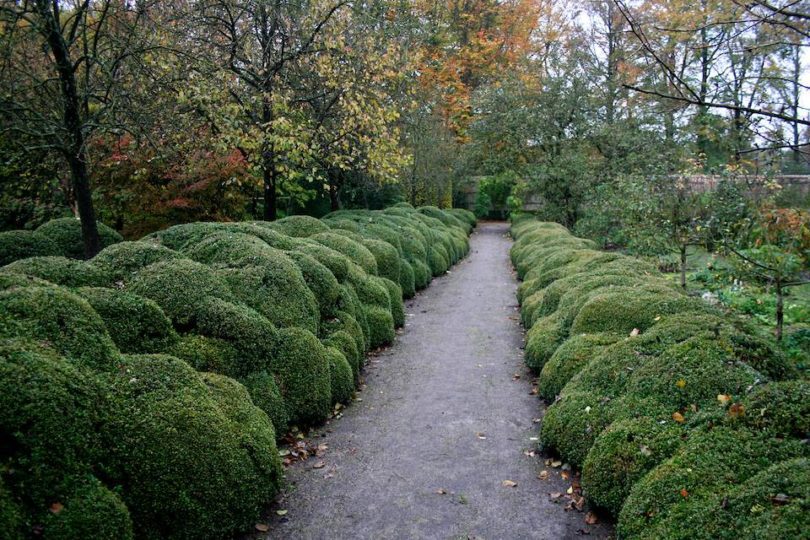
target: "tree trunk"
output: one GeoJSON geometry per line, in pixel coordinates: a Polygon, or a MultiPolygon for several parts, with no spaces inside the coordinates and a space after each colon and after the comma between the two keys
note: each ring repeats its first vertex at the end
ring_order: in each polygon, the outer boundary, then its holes
{"type": "Polygon", "coordinates": [[[65,150],[66,157],[71,173],[71,180],[81,225],[85,256],[90,259],[100,251],[100,241],[92,197],[92,190],[87,168],[87,158],[80,114],[80,103],[75,76],[67,45],[63,38],[58,17],[58,7],[50,0],[37,0],[37,6],[44,23],[42,29],[55,60],[60,83],[61,92],[64,102],[63,121],[69,141],[65,150]]]}
{"type": "Polygon", "coordinates": [[[796,44],[793,48],[793,71],[791,84],[792,86],[792,101],[790,105],[792,114],[795,120],[791,124],[793,149],[792,150],[793,162],[797,165],[801,162],[799,118],[800,96],[801,83],[800,85],[801,69],[801,46],[796,44]]]}
{"type": "Polygon", "coordinates": [[[680,245],[680,284],[683,289],[686,290],[686,275],[687,253],[687,245],[680,245]]]}
{"type": "Polygon", "coordinates": [[[339,210],[341,206],[340,203],[339,191],[338,180],[334,178],[331,178],[329,184],[330,207],[331,211],[335,211],[339,210]]]}
{"type": "Polygon", "coordinates": [[[777,279],[776,282],[776,293],[777,297],[776,308],[776,337],[777,341],[782,341],[784,319],[783,298],[783,289],[781,280],[777,279]]]}

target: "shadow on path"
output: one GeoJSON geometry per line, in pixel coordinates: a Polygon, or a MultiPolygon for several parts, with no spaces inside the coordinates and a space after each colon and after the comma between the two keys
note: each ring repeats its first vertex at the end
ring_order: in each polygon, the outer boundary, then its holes
{"type": "Polygon", "coordinates": [[[583,513],[563,510],[565,497],[553,501],[548,493],[563,492],[571,485],[544,464],[542,458],[523,453],[535,448],[538,425],[533,421],[542,412],[537,398],[531,394],[531,376],[522,363],[522,337],[515,297],[516,283],[509,260],[508,224],[482,223],[473,236],[471,254],[406,305],[407,325],[393,346],[368,361],[365,389],[360,400],[313,436],[328,445],[323,468],[313,469],[313,459],[292,466],[286,471],[291,486],[278,507],[289,511],[283,519],[274,516],[269,538],[315,539],[374,538],[485,538],[536,538],[543,539],[576,538],[589,533],[589,538],[605,538],[609,532],[606,527],[585,525],[583,513]],[[537,479],[541,470],[550,469],[548,480],[537,479]],[[515,487],[503,487],[504,479],[518,483],[515,487]]]}

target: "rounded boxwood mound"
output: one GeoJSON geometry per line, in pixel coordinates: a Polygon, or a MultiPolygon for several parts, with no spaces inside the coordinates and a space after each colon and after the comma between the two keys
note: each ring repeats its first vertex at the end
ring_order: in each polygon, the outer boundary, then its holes
{"type": "Polygon", "coordinates": [[[286,217],[271,223],[271,227],[289,236],[296,237],[309,237],[321,233],[330,231],[330,227],[322,221],[314,217],[302,215],[295,215],[286,217]]]}
{"type": "Polygon", "coordinates": [[[58,502],[62,505],[58,512],[49,511],[45,514],[42,526],[42,538],[50,540],[71,540],[83,538],[90,538],[102,540],[125,540],[134,538],[133,524],[127,507],[118,495],[91,476],[78,486],[63,500],[58,502]]]}
{"type": "Polygon", "coordinates": [[[403,298],[412,298],[415,294],[416,290],[415,275],[413,267],[410,262],[404,259],[400,259],[400,277],[399,284],[403,292],[403,298]]]}
{"type": "Polygon", "coordinates": [[[220,373],[231,376],[235,376],[244,371],[244,355],[231,343],[221,338],[191,334],[183,336],[172,346],[162,351],[185,361],[197,371],[220,373]]]}
{"type": "Polygon", "coordinates": [[[323,346],[313,334],[301,328],[286,328],[278,331],[277,351],[270,366],[270,371],[276,376],[279,388],[284,399],[291,424],[301,424],[306,425],[321,422],[327,417],[331,408],[330,366],[323,346]]]}
{"type": "Polygon", "coordinates": [[[274,427],[277,438],[283,437],[288,432],[289,424],[289,416],[285,404],[274,375],[266,371],[255,372],[245,377],[240,380],[248,391],[254,404],[265,412],[270,419],[274,427]]]}
{"type": "Polygon", "coordinates": [[[360,369],[363,363],[362,355],[358,349],[355,339],[346,330],[337,330],[330,333],[326,338],[322,340],[324,345],[328,347],[333,347],[342,353],[348,362],[351,368],[354,381],[359,378],[360,369]]]}
{"type": "Polygon", "coordinates": [[[114,244],[105,248],[91,260],[92,264],[106,273],[113,282],[121,281],[125,283],[132,279],[137,272],[146,267],[157,262],[185,258],[182,254],[154,242],[146,241],[138,241],[134,242],[122,242],[114,244]]]}
{"type": "MultiPolygon", "coordinates": [[[[66,257],[82,259],[85,255],[80,220],[70,217],[51,220],[39,226],[36,232],[50,239],[58,248],[58,254],[66,257]]],[[[97,224],[101,249],[118,242],[122,242],[123,238],[118,232],[98,221],[97,224]]]]}
{"type": "Polygon", "coordinates": [[[400,255],[394,246],[387,242],[381,240],[366,238],[362,238],[361,242],[372,254],[375,258],[377,269],[377,274],[398,284],[400,277],[400,255]]]}
{"type": "Polygon", "coordinates": [[[3,540],[21,540],[25,538],[24,533],[24,519],[22,510],[4,484],[3,477],[0,475],[0,529],[3,535],[3,540]]]}
{"type": "Polygon", "coordinates": [[[721,504],[722,499],[738,485],[777,462],[803,456],[806,452],[805,445],[797,440],[776,439],[744,429],[733,429],[725,427],[716,427],[707,431],[693,433],[674,456],[651,471],[634,485],[629,494],[619,516],[617,531],[621,537],[671,537],[683,527],[686,517],[692,514],[693,505],[721,504]]]}
{"type": "Polygon", "coordinates": [[[2,272],[23,274],[37,277],[55,284],[70,287],[95,286],[104,286],[110,284],[111,278],[104,270],[86,261],[71,259],[59,256],[53,257],[33,257],[16,261],[2,268],[2,272]]]}
{"type": "Polygon", "coordinates": [[[278,327],[301,327],[317,334],[319,319],[319,307],[314,295],[307,285],[297,265],[282,252],[277,252],[278,256],[258,264],[223,269],[218,272],[229,286],[234,296],[263,315],[278,327]]]}
{"type": "Polygon", "coordinates": [[[314,258],[304,253],[292,251],[286,253],[296,264],[299,268],[306,284],[312,293],[319,306],[321,317],[329,317],[333,316],[337,309],[337,304],[340,293],[339,284],[334,275],[327,267],[319,262],[314,258]]]}
{"type": "Polygon", "coordinates": [[[293,250],[299,252],[309,255],[328,268],[339,282],[343,282],[348,276],[350,260],[346,256],[339,252],[313,241],[309,241],[298,244],[293,250]]]}
{"type": "Polygon", "coordinates": [[[358,351],[358,365],[362,365],[362,360],[368,348],[366,344],[365,334],[361,325],[355,317],[344,311],[338,311],[335,317],[324,321],[322,331],[325,336],[330,336],[338,332],[344,332],[351,337],[358,351]]]}
{"type": "Polygon", "coordinates": [[[172,326],[171,322],[156,303],[150,300],[118,289],[100,288],[80,288],[76,292],[86,300],[101,317],[109,333],[119,350],[125,353],[156,353],[165,351],[177,342],[178,337],[172,326]]]}
{"type": "Polygon", "coordinates": [[[258,237],[236,231],[220,231],[206,236],[198,242],[189,245],[181,251],[189,258],[203,264],[213,264],[218,263],[227,264],[231,263],[252,264],[263,264],[272,260],[283,252],[271,247],[258,237]]]}
{"type": "Polygon", "coordinates": [[[277,331],[271,322],[251,308],[213,297],[209,297],[199,304],[195,314],[194,332],[202,335],[220,339],[230,343],[239,353],[238,363],[233,366],[235,372],[223,372],[223,374],[235,377],[247,375],[254,372],[268,369],[275,354],[277,331]]]}
{"type": "Polygon", "coordinates": [[[54,287],[26,287],[9,289],[0,293],[0,337],[26,339],[40,343],[46,343],[59,353],[77,363],[97,369],[106,370],[112,369],[119,359],[120,354],[108,333],[103,321],[86,300],[64,288],[54,287]]]}
{"type": "Polygon", "coordinates": [[[370,349],[374,349],[388,345],[392,343],[395,337],[394,322],[391,312],[387,309],[374,305],[364,305],[363,310],[369,326],[368,345],[370,349]]]}
{"type": "Polygon", "coordinates": [[[804,440],[810,432],[810,383],[806,380],[800,380],[773,382],[756,387],[752,392],[743,398],[742,405],[745,413],[737,418],[739,422],[756,431],[770,434],[774,437],[793,437],[804,440]]]}
{"type": "Polygon", "coordinates": [[[0,346],[0,437],[2,441],[3,471],[2,477],[11,493],[20,504],[20,511],[37,517],[55,501],[64,501],[74,488],[75,479],[90,475],[94,464],[101,463],[106,452],[97,434],[110,407],[106,390],[91,373],[62,358],[54,351],[23,340],[6,340],[0,346]]]}
{"type": "Polygon", "coordinates": [[[152,233],[141,239],[141,242],[145,240],[157,242],[173,250],[180,251],[199,242],[208,235],[220,231],[226,231],[229,225],[222,223],[200,222],[175,225],[166,229],[152,233]]]}
{"type": "Polygon", "coordinates": [[[19,230],[0,232],[0,267],[20,259],[38,256],[55,256],[60,254],[59,248],[51,239],[44,235],[35,231],[19,230]]]}
{"type": "Polygon", "coordinates": [[[327,346],[325,349],[325,354],[330,366],[330,381],[332,400],[332,404],[339,403],[346,404],[351,400],[354,390],[354,375],[351,367],[348,361],[341,351],[335,348],[327,346]]]}
{"type": "Polygon", "coordinates": [[[649,417],[642,417],[614,422],[597,437],[584,462],[582,476],[582,486],[590,502],[609,511],[614,516],[618,514],[633,485],[637,482],[649,471],[669,457],[675,452],[682,442],[686,430],[674,423],[662,423],[649,417]]]}
{"type": "Polygon", "coordinates": [[[208,376],[204,379],[183,361],[164,355],[127,356],[110,382],[115,402],[111,409],[106,438],[110,463],[109,472],[120,487],[123,499],[130,511],[137,536],[143,538],[201,538],[224,537],[252,526],[264,507],[278,491],[281,475],[274,430],[267,416],[254,406],[241,386],[208,376]]]}
{"type": "Polygon", "coordinates": [[[208,266],[188,259],[179,259],[158,262],[147,267],[140,271],[128,286],[128,291],[155,301],[176,326],[186,327],[193,323],[198,306],[211,296],[225,300],[234,300],[234,296],[223,278],[208,266]]]}
{"type": "Polygon", "coordinates": [[[598,333],[596,334],[582,334],[573,336],[558,347],[550,359],[543,367],[538,380],[538,396],[548,400],[553,400],[562,390],[565,386],[589,361],[598,356],[600,352],[620,339],[618,335],[598,333]]]}
{"type": "Polygon", "coordinates": [[[404,326],[405,322],[405,314],[402,289],[397,283],[385,278],[379,278],[379,280],[386,288],[389,295],[391,310],[395,328],[400,328],[404,326]]]}
{"type": "Polygon", "coordinates": [[[374,255],[364,246],[360,243],[351,239],[344,235],[333,232],[321,232],[310,237],[317,242],[338,252],[349,258],[349,260],[361,266],[364,270],[370,274],[377,274],[377,264],[374,255]]]}

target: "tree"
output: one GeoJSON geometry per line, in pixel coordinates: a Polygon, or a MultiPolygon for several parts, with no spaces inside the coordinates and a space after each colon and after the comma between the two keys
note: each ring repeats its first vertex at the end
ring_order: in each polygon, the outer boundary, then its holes
{"type": "Polygon", "coordinates": [[[152,2],[124,3],[109,0],[68,2],[57,0],[37,0],[20,2],[5,0],[0,3],[0,115],[4,134],[15,136],[24,151],[44,148],[58,154],[68,166],[71,192],[81,224],[86,257],[90,257],[99,251],[100,245],[92,196],[92,180],[88,141],[100,133],[133,130],[132,116],[125,116],[124,111],[134,106],[123,86],[125,81],[139,77],[144,71],[141,61],[146,53],[157,48],[152,33],[146,31],[152,2]]]}

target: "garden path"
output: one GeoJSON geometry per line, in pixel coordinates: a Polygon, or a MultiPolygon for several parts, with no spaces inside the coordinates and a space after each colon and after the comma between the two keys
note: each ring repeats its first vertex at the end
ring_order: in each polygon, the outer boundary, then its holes
{"type": "Polygon", "coordinates": [[[555,539],[580,537],[603,538],[610,534],[606,525],[586,525],[583,512],[564,511],[565,497],[553,499],[549,493],[564,493],[570,485],[556,470],[545,466],[541,455],[527,455],[536,445],[538,426],[535,420],[542,412],[537,397],[531,394],[531,376],[521,363],[523,339],[515,297],[516,282],[507,253],[511,244],[506,223],[481,223],[471,238],[471,254],[406,305],[407,323],[393,346],[370,358],[365,373],[366,386],[355,403],[314,434],[315,442],[329,445],[323,456],[294,464],[286,470],[290,488],[271,512],[269,538],[314,539],[398,538],[555,539]],[[543,469],[549,470],[547,481],[537,477],[543,469]],[[517,483],[513,488],[503,485],[506,480],[517,483]]]}

